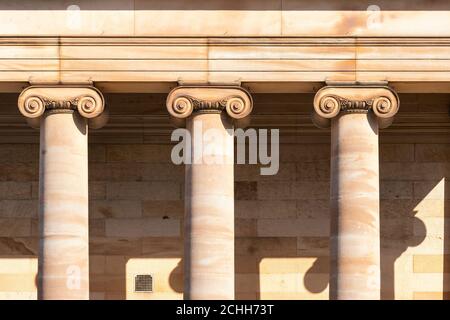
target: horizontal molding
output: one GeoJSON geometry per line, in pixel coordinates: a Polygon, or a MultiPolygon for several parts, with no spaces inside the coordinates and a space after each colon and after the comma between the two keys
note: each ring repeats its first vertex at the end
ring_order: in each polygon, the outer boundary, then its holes
{"type": "MultiPolygon", "coordinates": [[[[243,84],[260,92],[288,92],[300,86],[291,84],[314,84],[335,81],[353,82],[358,81],[384,81],[417,85],[431,83],[450,84],[450,37],[434,38],[343,37],[175,37],[0,37],[0,93],[15,89],[10,83],[26,84],[31,83],[99,83],[108,92],[137,92],[144,89],[159,92],[170,89],[163,84],[190,83],[216,83],[243,84]],[[127,89],[120,89],[120,84],[125,84],[127,89]]],[[[435,87],[429,85],[427,90],[436,91],[435,87]]],[[[311,86],[306,86],[305,92],[310,92],[311,86]]],[[[449,90],[445,87],[439,86],[440,90],[449,90]]]]}
{"type": "Polygon", "coordinates": [[[227,36],[219,37],[143,37],[136,36],[94,37],[56,37],[48,36],[34,37],[0,36],[0,45],[47,45],[60,46],[85,45],[89,46],[110,45],[114,46],[127,45],[172,45],[176,46],[187,45],[213,46],[218,45],[268,45],[272,46],[279,45],[333,45],[340,46],[347,45],[351,46],[378,45],[382,46],[386,45],[391,46],[435,46],[450,45],[450,37],[363,37],[359,36],[337,37],[297,37],[293,36],[255,37],[231,37],[227,36]]]}

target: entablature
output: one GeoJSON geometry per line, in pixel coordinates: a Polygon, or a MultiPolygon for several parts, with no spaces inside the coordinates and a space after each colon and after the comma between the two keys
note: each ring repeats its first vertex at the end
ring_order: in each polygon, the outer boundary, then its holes
{"type": "Polygon", "coordinates": [[[324,37],[118,37],[0,37],[0,92],[18,92],[30,84],[93,84],[104,92],[168,92],[178,84],[223,84],[240,85],[254,92],[315,92],[326,82],[386,82],[398,92],[450,92],[450,37],[324,37]]]}

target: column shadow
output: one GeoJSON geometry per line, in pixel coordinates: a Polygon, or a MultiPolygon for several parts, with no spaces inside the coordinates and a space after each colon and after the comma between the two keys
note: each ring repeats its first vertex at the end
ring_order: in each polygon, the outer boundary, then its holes
{"type": "MultiPolygon", "coordinates": [[[[426,236],[426,227],[422,220],[416,217],[418,211],[414,209],[423,199],[413,201],[402,211],[391,212],[385,205],[385,201],[381,200],[380,211],[380,229],[381,287],[381,299],[386,300],[391,300],[395,299],[395,261],[410,247],[415,247],[421,244],[424,240],[426,236]]],[[[318,273],[329,272],[324,266],[328,264],[329,257],[318,257],[313,265],[306,273],[304,279],[305,287],[312,293],[319,293],[324,291],[328,285],[328,281],[313,276],[318,273]]],[[[398,200],[406,202],[408,200],[398,200]]],[[[449,259],[446,259],[447,264],[449,259]]]]}
{"type": "MultiPolygon", "coordinates": [[[[380,232],[381,236],[380,240],[381,276],[381,299],[386,300],[391,300],[395,299],[395,261],[410,247],[414,247],[420,245],[426,237],[426,229],[423,221],[416,217],[417,211],[411,209],[404,212],[399,212],[402,218],[395,221],[402,223],[392,226],[393,221],[382,209],[380,213],[380,232]],[[415,237],[412,232],[416,233],[415,237]]],[[[328,281],[318,281],[313,275],[324,271],[324,265],[328,264],[329,257],[317,257],[317,259],[305,275],[304,282],[306,288],[313,293],[319,293],[325,290],[328,285],[328,281]]],[[[414,208],[420,201],[411,206],[414,208]]]]}
{"type": "Polygon", "coordinates": [[[384,210],[383,201],[381,202],[380,219],[380,232],[381,236],[380,241],[381,251],[381,300],[395,300],[395,281],[396,279],[395,264],[398,258],[410,247],[415,247],[419,245],[425,240],[426,234],[426,227],[422,220],[416,217],[418,211],[413,209],[419,204],[421,200],[412,202],[414,203],[403,212],[397,212],[397,216],[393,220],[390,210],[384,210]]]}

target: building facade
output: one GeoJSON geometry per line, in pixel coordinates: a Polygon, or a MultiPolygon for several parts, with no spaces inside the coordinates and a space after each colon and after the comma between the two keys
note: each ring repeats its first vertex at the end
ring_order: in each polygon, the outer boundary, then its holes
{"type": "Polygon", "coordinates": [[[181,1],[141,0],[127,1],[0,1],[0,299],[448,299],[450,292],[450,194],[446,180],[450,173],[450,6],[447,1],[305,1],[301,0],[181,1]],[[244,143],[245,161],[235,161],[244,143]],[[263,174],[270,164],[277,167],[270,174],[263,174]],[[256,140],[241,136],[256,131],[256,140]],[[251,145],[259,151],[252,162],[251,145]]]}

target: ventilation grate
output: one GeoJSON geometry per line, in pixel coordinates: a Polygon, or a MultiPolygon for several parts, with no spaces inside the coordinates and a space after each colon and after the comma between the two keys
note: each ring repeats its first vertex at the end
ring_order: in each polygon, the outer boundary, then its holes
{"type": "Polygon", "coordinates": [[[138,274],[140,275],[135,275],[135,292],[152,292],[153,290],[153,279],[152,275],[148,274],[138,274]]]}

